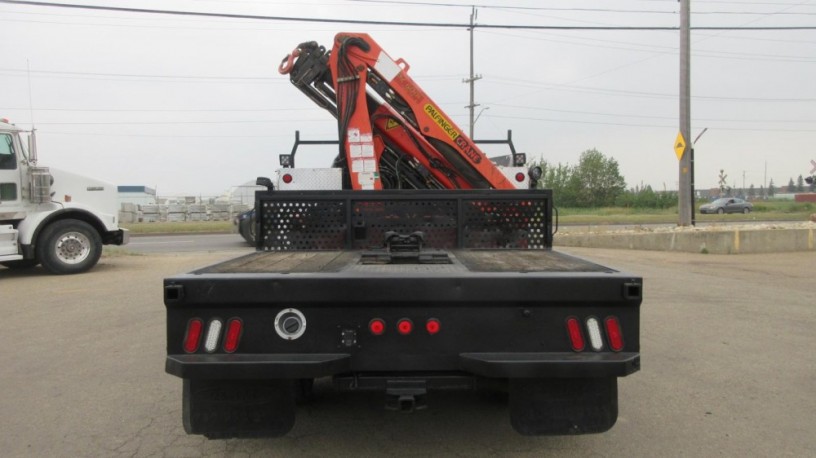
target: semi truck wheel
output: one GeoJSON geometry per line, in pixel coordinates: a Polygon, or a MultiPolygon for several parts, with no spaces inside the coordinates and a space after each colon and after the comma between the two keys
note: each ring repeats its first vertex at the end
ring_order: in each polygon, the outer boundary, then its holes
{"type": "Polygon", "coordinates": [[[37,252],[37,258],[46,270],[54,274],[74,274],[87,271],[97,263],[101,255],[102,249],[101,237],[93,227],[83,221],[68,219],[54,222],[45,228],[38,239],[37,252]]]}

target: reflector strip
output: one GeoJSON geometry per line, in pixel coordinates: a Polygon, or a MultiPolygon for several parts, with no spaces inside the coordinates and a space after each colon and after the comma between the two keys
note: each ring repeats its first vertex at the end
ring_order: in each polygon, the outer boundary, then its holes
{"type": "Polygon", "coordinates": [[[233,318],[228,321],[223,347],[225,352],[232,353],[236,351],[240,340],[242,329],[242,321],[237,318],[233,318]]]}
{"type": "Polygon", "coordinates": [[[594,351],[601,351],[603,348],[603,340],[602,336],[599,322],[597,318],[591,317],[586,321],[589,338],[590,345],[594,351]]]}
{"type": "Polygon", "coordinates": [[[584,338],[582,334],[580,323],[578,319],[574,317],[567,318],[567,327],[568,333],[573,350],[579,352],[584,350],[585,346],[584,338]]]}
{"type": "Polygon", "coordinates": [[[210,353],[214,352],[218,345],[219,340],[222,327],[222,323],[219,319],[214,319],[210,322],[204,345],[204,350],[210,353]]]}
{"type": "Polygon", "coordinates": [[[624,346],[623,336],[618,319],[614,316],[606,317],[605,325],[610,347],[613,351],[621,351],[624,346]]]}
{"type": "Polygon", "coordinates": [[[188,322],[186,333],[183,346],[184,351],[188,353],[194,353],[198,348],[203,327],[203,321],[195,317],[188,322]]]}

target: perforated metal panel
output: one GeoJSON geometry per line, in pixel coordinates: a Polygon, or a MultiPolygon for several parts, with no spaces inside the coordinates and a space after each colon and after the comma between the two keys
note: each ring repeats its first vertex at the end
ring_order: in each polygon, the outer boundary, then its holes
{"type": "Polygon", "coordinates": [[[421,231],[424,237],[424,248],[447,249],[459,248],[474,249],[511,249],[544,250],[552,246],[551,194],[549,190],[495,191],[446,191],[432,192],[386,191],[288,192],[284,191],[262,192],[257,196],[261,216],[258,220],[259,228],[259,248],[267,251],[298,250],[374,249],[384,247],[386,232],[393,232],[403,235],[421,231]]]}
{"type": "Polygon", "coordinates": [[[550,244],[549,238],[547,201],[542,199],[512,200],[468,200],[464,206],[464,248],[487,249],[548,249],[550,244]]]}
{"type": "Polygon", "coordinates": [[[378,248],[383,247],[386,232],[392,231],[403,235],[419,232],[423,232],[425,246],[442,249],[457,247],[458,213],[456,199],[448,200],[355,200],[352,205],[352,227],[354,231],[353,248],[359,249],[378,248]]]}
{"type": "Polygon", "coordinates": [[[265,200],[261,202],[261,210],[262,248],[267,251],[292,250],[330,250],[343,249],[348,231],[346,216],[346,202],[342,200],[327,200],[304,199],[300,200],[265,200]]]}

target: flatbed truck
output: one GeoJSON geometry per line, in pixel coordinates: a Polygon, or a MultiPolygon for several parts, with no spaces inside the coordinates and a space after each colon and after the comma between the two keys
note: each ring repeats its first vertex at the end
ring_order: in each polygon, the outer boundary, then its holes
{"type": "Polygon", "coordinates": [[[330,51],[315,42],[302,42],[278,66],[296,87],[338,120],[338,141],[307,144],[336,143],[339,152],[329,169],[297,169],[294,164],[299,135],[291,154],[282,155],[277,179],[259,178],[254,213],[255,253],[164,280],[164,295],[167,317],[166,372],[183,379],[183,422],[186,432],[211,437],[274,437],[286,434],[295,424],[297,400],[306,400],[316,378],[329,378],[339,391],[373,390],[383,394],[386,408],[411,412],[426,407],[436,394],[450,390],[497,390],[507,392],[511,424],[522,435],[594,434],[611,429],[618,416],[617,379],[639,370],[639,315],[643,283],[640,277],[554,251],[553,192],[538,187],[542,169],[527,166],[525,155],[516,152],[508,132],[509,168],[496,165],[407,74],[410,67],[404,59],[392,59],[368,34],[340,33],[330,51]]]}
{"type": "Polygon", "coordinates": [[[549,190],[415,191],[273,191],[257,195],[257,252],[164,280],[164,298],[167,314],[167,372],[183,379],[183,422],[187,433],[216,437],[282,436],[294,426],[297,400],[307,393],[315,378],[329,377],[340,391],[375,390],[383,393],[386,407],[409,412],[426,406],[436,392],[485,389],[508,392],[511,424],[522,435],[598,433],[610,429],[617,419],[617,379],[639,370],[639,308],[642,298],[642,278],[552,250],[552,196],[549,190]]]}

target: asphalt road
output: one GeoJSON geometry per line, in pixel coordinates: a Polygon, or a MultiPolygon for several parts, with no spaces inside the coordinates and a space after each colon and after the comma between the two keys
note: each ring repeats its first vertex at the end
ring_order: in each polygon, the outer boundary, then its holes
{"type": "Polygon", "coordinates": [[[232,234],[186,234],[164,235],[141,235],[131,237],[130,242],[121,248],[129,252],[146,254],[151,253],[186,253],[216,251],[238,251],[249,252],[253,250],[238,233],[232,234]]]}
{"type": "Polygon", "coordinates": [[[161,278],[241,254],[231,251],[106,256],[91,273],[69,277],[47,276],[40,268],[24,273],[0,268],[0,413],[0,455],[5,456],[370,456],[648,456],[816,456],[816,311],[816,257],[811,253],[724,256],[677,253],[571,249],[563,250],[645,276],[642,312],[642,370],[619,382],[620,416],[614,429],[602,435],[567,437],[521,437],[508,424],[506,408],[498,401],[464,394],[430,397],[430,409],[409,415],[384,411],[378,397],[369,395],[337,395],[318,386],[318,401],[300,410],[295,427],[288,437],[275,440],[209,440],[185,434],[181,424],[181,381],[164,373],[164,314],[161,291],[161,278]]]}

